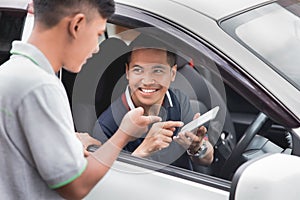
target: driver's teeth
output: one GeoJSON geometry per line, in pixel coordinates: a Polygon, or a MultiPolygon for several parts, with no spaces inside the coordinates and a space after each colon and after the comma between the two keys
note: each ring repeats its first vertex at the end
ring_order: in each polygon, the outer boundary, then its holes
{"type": "Polygon", "coordinates": [[[143,92],[148,93],[154,92],[155,90],[146,89],[142,89],[143,92]]]}

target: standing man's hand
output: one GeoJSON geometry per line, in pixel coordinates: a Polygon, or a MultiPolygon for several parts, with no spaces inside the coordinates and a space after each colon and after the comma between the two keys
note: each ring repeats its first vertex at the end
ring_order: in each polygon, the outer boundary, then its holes
{"type": "Polygon", "coordinates": [[[119,127],[119,130],[127,135],[128,141],[132,141],[142,136],[148,129],[148,125],[149,125],[156,122],[161,121],[161,118],[157,116],[144,116],[144,111],[142,107],[138,107],[129,111],[123,118],[121,123],[119,127]]]}
{"type": "Polygon", "coordinates": [[[90,155],[90,152],[87,151],[87,147],[90,145],[95,145],[100,146],[101,144],[101,142],[92,137],[87,133],[82,133],[76,132],[76,135],[83,145],[84,151],[84,156],[86,157],[90,155]]]}

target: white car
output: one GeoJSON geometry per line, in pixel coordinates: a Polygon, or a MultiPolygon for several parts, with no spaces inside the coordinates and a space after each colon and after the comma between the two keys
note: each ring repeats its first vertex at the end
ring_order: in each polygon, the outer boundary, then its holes
{"type": "MultiPolygon", "coordinates": [[[[257,200],[298,199],[300,193],[297,189],[300,183],[300,128],[300,14],[300,2],[296,0],[269,1],[265,0],[232,0],[224,1],[212,0],[208,1],[198,0],[116,0],[116,12],[108,22],[107,30],[100,44],[100,52],[88,61],[79,74],[73,74],[63,70],[58,74],[65,86],[71,103],[76,130],[83,132],[91,132],[97,118],[115,98],[123,92],[126,85],[124,74],[124,56],[128,51],[127,44],[140,33],[148,34],[169,44],[178,53],[178,74],[172,86],[179,88],[189,96],[194,109],[203,113],[216,106],[221,107],[216,119],[207,124],[209,138],[215,149],[214,162],[210,167],[194,166],[194,171],[184,169],[151,160],[134,157],[123,151],[110,170],[85,199],[169,199],[242,200],[253,199],[257,200]]],[[[27,12],[27,1],[14,1],[0,2],[0,63],[7,59],[11,41],[15,39],[27,39],[32,27],[33,15],[27,12]],[[16,26],[9,26],[12,22],[16,26]]]]}

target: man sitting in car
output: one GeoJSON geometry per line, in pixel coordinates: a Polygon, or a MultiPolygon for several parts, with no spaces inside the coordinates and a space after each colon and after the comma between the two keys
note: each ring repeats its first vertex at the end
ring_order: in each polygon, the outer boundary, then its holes
{"type": "Polygon", "coordinates": [[[156,115],[161,116],[164,122],[159,122],[153,125],[148,133],[145,133],[144,138],[139,138],[132,142],[128,143],[124,150],[132,153],[133,156],[149,158],[161,162],[188,169],[193,169],[192,162],[203,165],[210,165],[213,160],[213,148],[206,136],[206,129],[203,125],[194,132],[179,132],[179,128],[183,124],[169,124],[173,121],[181,121],[185,124],[201,115],[198,113],[194,115],[191,108],[190,102],[187,96],[177,89],[170,88],[170,84],[175,78],[177,70],[176,57],[174,53],[170,51],[167,45],[141,33],[129,46],[131,50],[126,67],[126,77],[129,83],[125,92],[115,101],[111,105],[108,109],[101,114],[94,128],[93,136],[98,139],[103,143],[115,133],[124,115],[130,110],[139,106],[144,108],[144,115],[156,115]]]}

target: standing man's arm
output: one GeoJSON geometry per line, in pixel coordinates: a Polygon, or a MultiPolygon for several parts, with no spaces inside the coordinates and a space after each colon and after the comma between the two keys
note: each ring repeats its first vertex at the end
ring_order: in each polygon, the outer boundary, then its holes
{"type": "Polygon", "coordinates": [[[109,169],[118,156],[123,147],[130,141],[131,141],[138,137],[146,131],[149,124],[162,120],[156,116],[143,116],[143,108],[137,108],[132,110],[125,115],[119,128],[115,134],[105,143],[96,151],[89,156],[87,158],[88,163],[86,168],[80,176],[70,183],[55,190],[63,197],[67,199],[82,199],[96,184],[106,173],[109,169]]]}

